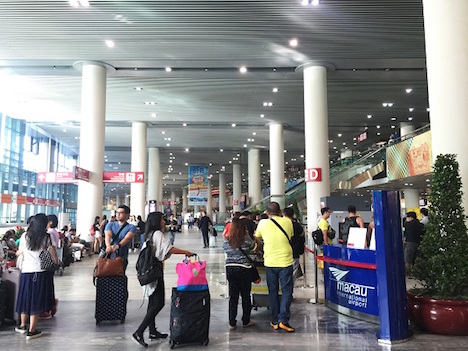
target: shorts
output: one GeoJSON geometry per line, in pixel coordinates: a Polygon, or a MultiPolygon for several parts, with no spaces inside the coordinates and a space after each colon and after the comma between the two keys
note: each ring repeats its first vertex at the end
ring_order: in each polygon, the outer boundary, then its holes
{"type": "Polygon", "coordinates": [[[102,235],[100,231],[98,230],[96,230],[95,233],[95,235],[94,235],[96,239],[101,238],[102,238],[102,235]]]}

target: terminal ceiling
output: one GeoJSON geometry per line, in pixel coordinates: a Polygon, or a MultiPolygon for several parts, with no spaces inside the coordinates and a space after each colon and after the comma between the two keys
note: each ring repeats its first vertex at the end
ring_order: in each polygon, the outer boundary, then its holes
{"type": "MultiPolygon", "coordinates": [[[[80,73],[72,67],[76,61],[101,61],[114,67],[107,80],[106,145],[106,170],[130,170],[132,121],[142,121],[148,124],[148,147],[160,147],[167,191],[174,190],[180,194],[182,186],[187,184],[187,164],[209,164],[214,186],[218,186],[217,173],[224,166],[228,183],[232,181],[232,162],[238,157],[247,182],[247,153],[250,148],[259,148],[266,178],[269,170],[269,123],[277,122],[285,124],[285,163],[304,167],[304,139],[303,78],[297,67],[311,61],[323,61],[336,67],[328,73],[328,93],[330,158],[338,156],[341,148],[364,149],[376,142],[386,139],[408,119],[417,127],[429,123],[422,0],[322,0],[319,6],[302,6],[300,0],[238,1],[90,1],[90,7],[71,7],[68,1],[0,1],[0,108],[16,117],[32,121],[79,152],[81,83],[80,73]],[[370,138],[366,143],[354,145],[356,136],[367,129],[370,138]],[[113,40],[114,48],[106,47],[105,40],[113,40]],[[299,44],[293,48],[289,43],[294,37],[299,44]],[[247,67],[247,74],[238,72],[241,66],[247,67]],[[264,107],[263,102],[272,102],[274,106],[264,107]],[[392,107],[383,107],[384,102],[394,103],[392,107]]],[[[118,189],[114,192],[128,192],[128,188],[118,189]]]]}

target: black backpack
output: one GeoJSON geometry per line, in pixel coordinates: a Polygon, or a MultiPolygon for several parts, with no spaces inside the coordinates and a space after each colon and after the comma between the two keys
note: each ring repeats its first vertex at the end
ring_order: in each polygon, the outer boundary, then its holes
{"type": "Polygon", "coordinates": [[[348,236],[349,235],[349,231],[351,227],[360,227],[357,223],[356,217],[346,217],[344,222],[340,223],[339,226],[339,236],[340,240],[338,240],[344,244],[348,243],[347,242],[348,236]]]}
{"type": "Polygon", "coordinates": [[[152,239],[152,234],[146,242],[145,248],[140,251],[136,264],[137,277],[141,286],[143,286],[155,281],[162,277],[163,271],[163,266],[161,261],[157,258],[154,255],[152,239]]]}
{"type": "Polygon", "coordinates": [[[312,232],[312,237],[313,239],[315,244],[319,246],[323,244],[324,240],[323,233],[322,229],[318,228],[318,229],[312,232]]]}

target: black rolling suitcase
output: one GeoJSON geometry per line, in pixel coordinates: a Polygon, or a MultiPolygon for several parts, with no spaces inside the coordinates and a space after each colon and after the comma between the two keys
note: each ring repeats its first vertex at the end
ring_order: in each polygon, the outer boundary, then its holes
{"type": "Polygon", "coordinates": [[[127,311],[128,289],[127,290],[128,281],[126,276],[116,276],[114,277],[96,277],[96,302],[95,317],[97,326],[102,321],[121,320],[119,321],[124,324],[127,311]]]}
{"type": "Polygon", "coordinates": [[[170,322],[170,345],[172,349],[177,344],[197,343],[208,344],[209,340],[210,308],[210,297],[209,290],[197,291],[178,291],[174,287],[172,291],[170,322]]]}

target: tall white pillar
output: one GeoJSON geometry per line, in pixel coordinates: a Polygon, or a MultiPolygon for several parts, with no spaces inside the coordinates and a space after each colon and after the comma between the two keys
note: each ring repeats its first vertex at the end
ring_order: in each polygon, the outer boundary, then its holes
{"type": "Polygon", "coordinates": [[[449,153],[456,154],[462,181],[463,203],[466,215],[468,208],[468,159],[465,155],[468,148],[468,139],[465,134],[468,129],[468,121],[465,114],[468,109],[468,100],[465,95],[468,90],[468,71],[465,67],[468,59],[468,28],[466,21],[468,10],[468,1],[460,0],[443,1],[423,0],[424,21],[426,44],[426,55],[431,129],[433,160],[439,155],[449,153]]]}
{"type": "Polygon", "coordinates": [[[160,172],[159,183],[159,196],[157,200],[157,205],[158,211],[163,212],[164,212],[163,199],[164,195],[163,190],[163,186],[164,180],[163,171],[161,168],[160,172]]]}
{"type": "Polygon", "coordinates": [[[170,207],[171,209],[171,214],[176,215],[176,205],[175,203],[176,199],[176,195],[175,191],[171,191],[171,203],[170,207]]]}
{"type": "Polygon", "coordinates": [[[126,193],[125,195],[124,204],[129,207],[130,207],[130,194],[126,193]]]}
{"type": "Polygon", "coordinates": [[[405,210],[405,212],[413,211],[417,213],[419,216],[419,193],[418,189],[411,189],[407,188],[409,189],[404,189],[405,210]]]}
{"type": "Polygon", "coordinates": [[[211,219],[212,215],[212,189],[211,180],[208,180],[208,194],[206,210],[207,215],[210,216],[211,219]]]}
{"type": "Polygon", "coordinates": [[[147,196],[147,200],[156,200],[157,209],[159,205],[158,200],[159,198],[161,169],[159,148],[148,148],[148,168],[147,187],[148,185],[147,192],[148,192],[147,196]]]}
{"type": "Polygon", "coordinates": [[[400,126],[400,137],[403,137],[414,132],[415,128],[416,127],[412,124],[406,123],[401,123],[400,126]]]}
{"type": "Polygon", "coordinates": [[[306,66],[303,72],[304,78],[304,118],[305,140],[306,171],[314,168],[314,171],[310,171],[314,176],[321,172],[321,179],[316,178],[316,181],[308,181],[306,185],[307,205],[307,222],[309,231],[313,231],[317,226],[317,219],[320,214],[321,205],[320,198],[330,195],[330,191],[328,145],[328,114],[327,91],[327,68],[322,66],[306,66]]]}
{"type": "Polygon", "coordinates": [[[241,165],[239,164],[233,164],[233,212],[240,212],[241,210],[240,202],[241,194],[242,183],[240,182],[242,181],[241,174],[241,165]]]}
{"type": "Polygon", "coordinates": [[[222,218],[226,218],[226,187],[225,174],[223,173],[219,173],[219,211],[220,215],[222,218]]]}
{"type": "Polygon", "coordinates": [[[261,179],[260,156],[260,151],[257,149],[250,149],[248,155],[248,189],[249,201],[250,199],[249,205],[254,205],[258,203],[262,200],[261,193],[261,179]]]}
{"type": "Polygon", "coordinates": [[[119,208],[117,207],[121,204],[121,200],[119,195],[116,195],[116,204],[115,208],[119,208]]]}
{"type": "Polygon", "coordinates": [[[284,146],[283,125],[278,123],[272,123],[269,127],[269,148],[270,170],[270,187],[271,201],[279,203],[281,209],[283,209],[285,205],[284,192],[284,146]]]}
{"type": "Polygon", "coordinates": [[[182,190],[183,190],[182,200],[183,205],[181,206],[183,207],[182,211],[185,215],[186,212],[188,212],[188,200],[187,195],[188,197],[188,191],[186,186],[184,186],[182,190]]]}
{"type": "Polygon", "coordinates": [[[79,181],[78,188],[77,221],[77,233],[81,234],[81,238],[87,241],[91,241],[91,237],[89,233],[89,229],[94,220],[95,216],[102,214],[103,192],[103,185],[105,122],[106,106],[106,65],[97,63],[85,63],[82,67],[81,117],[80,136],[80,158],[79,167],[86,169],[90,172],[90,177],[89,182],[79,181]]]}
{"type": "MultiPolygon", "coordinates": [[[[147,160],[147,127],[145,123],[141,122],[132,122],[132,138],[131,161],[131,172],[144,172],[144,178],[146,182],[147,176],[146,168],[147,160]]],[[[145,195],[145,182],[142,183],[131,183],[131,213],[136,216],[140,215],[144,217],[145,213],[146,196],[145,195]]]]}

